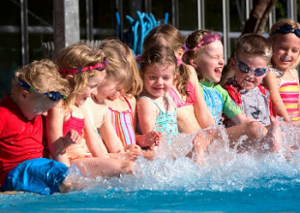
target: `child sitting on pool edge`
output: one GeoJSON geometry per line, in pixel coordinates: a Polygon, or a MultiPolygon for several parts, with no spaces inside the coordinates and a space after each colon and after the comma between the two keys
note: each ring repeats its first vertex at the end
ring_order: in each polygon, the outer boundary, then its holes
{"type": "Polygon", "coordinates": [[[273,114],[272,109],[272,104],[269,91],[261,85],[262,81],[267,73],[272,53],[271,46],[267,39],[262,36],[255,34],[246,34],[238,39],[233,56],[230,60],[229,65],[230,63],[231,68],[235,73],[233,77],[228,79],[224,86],[230,96],[246,115],[261,123],[265,126],[269,126],[271,123],[270,118],[273,114]]]}
{"type": "Polygon", "coordinates": [[[61,78],[55,65],[50,60],[42,60],[40,61],[35,61],[30,64],[25,66],[17,71],[13,80],[12,91],[0,104],[0,191],[24,191],[47,195],[57,192],[60,190],[66,191],[65,185],[68,185],[67,176],[68,167],[61,163],[50,159],[42,158],[43,154],[42,134],[43,132],[42,119],[41,114],[45,115],[49,109],[59,104],[60,99],[65,98],[69,93],[69,85],[67,81],[61,78]]]}

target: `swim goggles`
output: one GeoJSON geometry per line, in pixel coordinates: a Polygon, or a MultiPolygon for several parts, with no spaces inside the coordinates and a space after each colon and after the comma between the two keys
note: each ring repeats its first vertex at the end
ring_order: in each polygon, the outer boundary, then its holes
{"type": "Polygon", "coordinates": [[[67,75],[69,75],[77,73],[91,70],[95,69],[99,71],[103,71],[107,66],[107,64],[110,62],[106,61],[102,61],[102,62],[93,66],[89,66],[79,69],[61,69],[60,68],[59,73],[64,76],[67,75]]]}
{"type": "MultiPolygon", "coordinates": [[[[62,95],[58,92],[51,91],[51,92],[42,93],[45,95],[51,100],[54,101],[58,101],[64,98],[66,98],[66,96],[64,95],[62,95]]],[[[20,86],[30,90],[39,92],[39,90],[32,87],[24,81],[19,79],[18,82],[18,83],[20,86]]]]}
{"type": "Polygon", "coordinates": [[[217,40],[221,40],[220,41],[222,40],[222,36],[216,33],[208,33],[210,34],[206,34],[202,39],[201,42],[200,42],[191,50],[195,51],[201,47],[201,46],[209,44],[217,40]]]}
{"type": "Polygon", "coordinates": [[[287,25],[284,25],[280,27],[269,35],[271,36],[277,33],[281,33],[285,34],[289,33],[293,33],[298,37],[300,38],[300,29],[296,29],[287,25]]]}
{"type": "MultiPolygon", "coordinates": [[[[236,61],[238,69],[243,73],[249,73],[250,69],[246,64],[238,60],[237,55],[236,57],[236,53],[234,53],[234,58],[236,61]]],[[[259,77],[265,74],[267,69],[269,68],[269,64],[266,68],[257,68],[253,70],[254,75],[258,77],[259,77]]]]}

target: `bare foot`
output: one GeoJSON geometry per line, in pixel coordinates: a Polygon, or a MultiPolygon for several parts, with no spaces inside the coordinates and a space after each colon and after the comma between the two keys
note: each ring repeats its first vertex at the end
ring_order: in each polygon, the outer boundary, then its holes
{"type": "Polygon", "coordinates": [[[276,152],[277,151],[281,148],[282,142],[283,133],[281,129],[280,125],[282,125],[282,121],[279,121],[279,117],[277,115],[276,117],[270,116],[271,125],[266,135],[263,139],[263,149],[266,151],[276,152]]]}
{"type": "Polygon", "coordinates": [[[204,154],[204,153],[206,150],[209,143],[205,138],[202,132],[198,132],[193,140],[193,150],[195,150],[196,154],[194,157],[194,162],[200,164],[202,167],[204,164],[203,160],[204,154]]]}

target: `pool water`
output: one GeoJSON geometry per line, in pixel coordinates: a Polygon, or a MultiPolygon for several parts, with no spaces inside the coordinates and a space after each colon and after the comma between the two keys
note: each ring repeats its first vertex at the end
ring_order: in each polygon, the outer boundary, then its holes
{"type": "MultiPolygon", "coordinates": [[[[283,148],[275,153],[248,153],[238,154],[233,150],[225,147],[211,152],[205,159],[204,166],[196,165],[191,159],[181,156],[174,160],[166,155],[162,158],[151,161],[147,161],[142,158],[138,159],[134,171],[134,175],[123,175],[119,178],[104,179],[99,177],[95,180],[89,179],[81,180],[90,185],[87,189],[80,191],[75,191],[65,194],[56,194],[49,196],[44,196],[27,193],[21,193],[13,195],[6,195],[0,194],[0,212],[111,212],[300,212],[300,151],[296,149],[293,153],[285,148],[297,144],[299,131],[298,127],[286,126],[284,130],[283,148]]],[[[189,137],[181,134],[177,142],[185,145],[189,137]]],[[[163,149],[157,151],[164,153],[163,149]]]]}

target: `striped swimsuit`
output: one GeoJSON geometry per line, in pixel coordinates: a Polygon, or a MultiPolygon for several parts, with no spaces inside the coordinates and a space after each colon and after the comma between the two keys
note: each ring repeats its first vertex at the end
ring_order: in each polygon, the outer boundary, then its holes
{"type": "Polygon", "coordinates": [[[289,71],[294,78],[294,80],[292,81],[285,81],[281,78],[282,74],[280,71],[273,69],[271,70],[278,75],[281,81],[279,87],[279,93],[290,117],[291,117],[293,121],[299,120],[300,119],[298,106],[299,94],[299,86],[297,81],[295,77],[289,69],[289,71]]]}
{"type": "Polygon", "coordinates": [[[110,114],[111,116],[111,120],[114,127],[118,136],[122,142],[122,143],[124,147],[131,144],[136,144],[134,127],[133,116],[132,114],[133,112],[132,108],[128,100],[124,97],[124,98],[127,103],[129,107],[129,110],[124,111],[120,112],[109,107],[110,114]]]}

